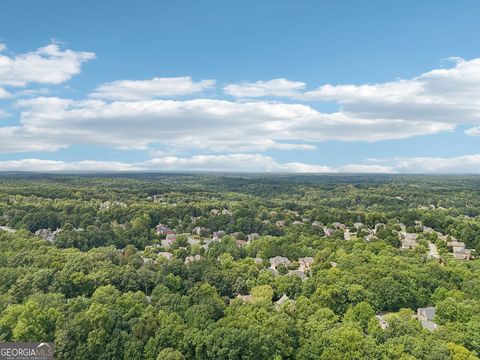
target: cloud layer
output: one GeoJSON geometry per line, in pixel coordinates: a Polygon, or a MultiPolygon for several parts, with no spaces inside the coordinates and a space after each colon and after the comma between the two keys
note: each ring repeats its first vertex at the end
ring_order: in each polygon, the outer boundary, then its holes
{"type": "Polygon", "coordinates": [[[81,72],[82,64],[96,57],[94,53],[64,49],[56,43],[16,56],[5,55],[7,46],[0,44],[0,105],[10,102],[5,108],[0,108],[0,117],[11,117],[14,112],[18,113],[18,123],[0,126],[0,153],[57,151],[75,145],[92,145],[118,149],[139,149],[154,153],[155,149],[162,148],[174,155],[184,151],[209,154],[190,157],[158,156],[148,162],[138,163],[81,162],[69,163],[35,160],[5,161],[1,166],[14,168],[33,167],[37,163],[52,169],[85,169],[102,165],[108,169],[179,170],[227,170],[309,172],[467,172],[478,160],[476,155],[454,158],[457,163],[441,158],[395,158],[374,164],[368,162],[335,167],[296,162],[282,163],[260,153],[268,150],[303,151],[317,150],[318,143],[331,140],[342,141],[372,142],[407,138],[453,131],[460,125],[467,127],[465,135],[480,136],[480,59],[465,60],[454,58],[449,67],[431,70],[412,78],[376,84],[326,84],[310,90],[305,82],[283,78],[217,85],[215,80],[194,80],[190,77],[156,77],[145,80],[117,80],[100,84],[82,98],[72,99],[49,96],[49,85],[63,84],[81,72]],[[335,102],[339,109],[332,112],[320,112],[317,105],[335,102]],[[30,84],[41,84],[42,88],[30,88],[30,84]]]}
{"type": "Polygon", "coordinates": [[[317,165],[295,162],[279,163],[271,157],[259,154],[240,154],[210,155],[197,155],[190,157],[167,156],[154,158],[146,161],[129,163],[123,162],[90,161],[68,162],[49,160],[31,159],[0,161],[0,171],[36,171],[40,172],[59,171],[215,171],[244,172],[293,173],[386,173],[433,174],[452,173],[477,174],[480,167],[480,154],[467,155],[458,157],[444,158],[417,157],[403,158],[377,159],[373,163],[352,164],[336,167],[317,165]]]}

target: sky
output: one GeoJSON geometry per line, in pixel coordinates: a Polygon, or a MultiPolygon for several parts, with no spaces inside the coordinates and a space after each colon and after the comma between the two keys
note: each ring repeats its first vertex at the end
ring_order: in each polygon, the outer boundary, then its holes
{"type": "Polygon", "coordinates": [[[473,0],[382,1],[378,0],[294,1],[279,0],[101,1],[5,0],[0,3],[0,171],[195,171],[353,173],[480,173],[480,47],[478,42],[480,2],[473,0]]]}

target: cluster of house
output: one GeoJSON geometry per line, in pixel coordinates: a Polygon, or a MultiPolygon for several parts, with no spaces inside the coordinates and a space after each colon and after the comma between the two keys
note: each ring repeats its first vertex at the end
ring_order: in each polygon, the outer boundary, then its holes
{"type": "MultiPolygon", "coordinates": [[[[423,328],[431,332],[435,331],[439,326],[433,322],[435,315],[435,307],[429,306],[431,307],[419,308],[417,310],[417,314],[412,317],[416,319],[421,322],[422,328],[423,328]]],[[[376,315],[376,318],[382,330],[388,329],[389,325],[387,318],[388,313],[384,313],[376,315]]]]}
{"type": "Polygon", "coordinates": [[[35,235],[40,237],[50,242],[53,242],[57,234],[58,234],[63,230],[61,229],[57,229],[54,231],[53,231],[49,229],[40,229],[35,232],[35,235]]]}
{"type": "MultiPolygon", "coordinates": [[[[57,228],[57,229],[53,231],[50,229],[40,229],[35,232],[35,235],[42,238],[47,241],[52,242],[54,241],[57,235],[63,231],[63,229],[59,228],[57,228]]],[[[85,230],[82,228],[75,228],[74,231],[80,232],[85,230]]]]}
{"type": "MultiPolygon", "coordinates": [[[[235,298],[231,299],[230,300],[230,304],[234,303],[236,300],[240,300],[244,303],[248,303],[253,301],[254,300],[253,296],[249,294],[247,295],[238,294],[235,298]]],[[[283,294],[278,300],[274,302],[274,306],[278,307],[288,302],[292,302],[294,305],[295,301],[295,300],[290,299],[286,294],[283,294]]]]}
{"type": "Polygon", "coordinates": [[[119,207],[126,208],[127,206],[128,205],[124,203],[119,201],[106,201],[100,204],[100,209],[104,210],[109,209],[115,207],[119,207]]]}
{"type": "MultiPolygon", "coordinates": [[[[291,275],[297,276],[302,280],[306,279],[310,271],[311,266],[314,261],[313,257],[304,257],[298,259],[298,269],[288,270],[288,274],[291,275]]],[[[287,257],[277,256],[269,259],[270,265],[269,271],[275,275],[279,275],[278,267],[283,266],[287,268],[291,267],[292,263],[287,257]]]]}
{"type": "Polygon", "coordinates": [[[212,209],[210,212],[211,215],[217,216],[222,215],[226,215],[230,216],[234,214],[229,210],[224,208],[224,209],[221,210],[217,209],[212,209]]]}
{"type": "MultiPolygon", "coordinates": [[[[467,260],[471,258],[471,250],[467,249],[464,242],[460,242],[455,238],[451,236],[443,234],[427,226],[423,226],[418,222],[417,226],[421,226],[421,230],[425,233],[436,233],[438,238],[446,242],[448,248],[452,251],[452,255],[459,260],[467,260]]],[[[399,233],[402,243],[402,249],[410,249],[415,248],[418,244],[418,233],[408,233],[403,229],[399,233]]],[[[429,242],[429,251],[428,258],[440,259],[435,245],[429,242]]]]}

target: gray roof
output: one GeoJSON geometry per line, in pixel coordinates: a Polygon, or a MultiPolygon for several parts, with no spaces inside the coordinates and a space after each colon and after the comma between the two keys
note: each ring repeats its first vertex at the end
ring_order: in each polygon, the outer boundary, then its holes
{"type": "Polygon", "coordinates": [[[435,316],[435,307],[428,307],[424,308],[418,308],[418,314],[422,316],[427,320],[432,320],[435,316]]]}

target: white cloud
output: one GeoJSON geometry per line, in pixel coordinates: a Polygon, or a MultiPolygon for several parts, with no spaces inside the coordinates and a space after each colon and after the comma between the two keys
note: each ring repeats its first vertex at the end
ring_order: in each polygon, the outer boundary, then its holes
{"type": "Polygon", "coordinates": [[[395,171],[403,173],[465,173],[480,174],[480,154],[474,154],[472,155],[467,155],[447,158],[425,157],[413,157],[409,158],[401,157],[395,158],[391,161],[395,164],[395,171]]]}
{"type": "Polygon", "coordinates": [[[252,83],[247,82],[236,84],[229,84],[224,87],[224,91],[229,95],[240,98],[269,97],[289,97],[294,96],[304,89],[306,84],[302,82],[292,81],[282,78],[265,81],[259,81],[252,83]]]}
{"type": "Polygon", "coordinates": [[[339,171],[347,173],[393,173],[395,172],[394,167],[390,166],[371,165],[365,164],[349,164],[339,168],[339,171]]]}
{"type": "Polygon", "coordinates": [[[328,167],[299,163],[290,163],[280,164],[270,157],[257,154],[228,154],[226,155],[198,155],[187,158],[169,156],[154,158],[148,161],[135,163],[91,161],[68,162],[49,160],[31,159],[0,161],[0,171],[36,171],[40,172],[59,171],[216,171],[239,172],[330,172],[335,171],[328,167]]]}
{"type": "Polygon", "coordinates": [[[459,124],[464,123],[480,123],[480,59],[474,59],[467,61],[456,57],[452,68],[436,69],[422,74],[411,79],[369,85],[324,85],[314,90],[303,93],[300,97],[310,100],[338,102],[342,107],[342,112],[347,113],[357,118],[374,119],[401,119],[405,121],[415,121],[459,124]]]}
{"type": "Polygon", "coordinates": [[[356,118],[344,113],[321,113],[306,105],[277,103],[264,101],[236,102],[208,99],[200,99],[180,101],[168,100],[156,100],[121,102],[107,102],[99,100],[78,101],[51,97],[19,100],[16,105],[21,108],[21,126],[8,129],[11,137],[8,143],[0,143],[0,151],[12,151],[12,143],[19,139],[18,151],[29,151],[33,147],[39,146],[56,149],[74,144],[93,144],[125,149],[147,149],[150,145],[159,144],[177,149],[206,149],[219,152],[262,151],[269,149],[297,150],[310,150],[314,147],[309,142],[332,140],[359,141],[371,141],[394,139],[453,130],[453,124],[424,121],[414,121],[356,118]],[[30,144],[23,150],[24,139],[28,139],[30,144]]]}
{"type": "Polygon", "coordinates": [[[51,160],[31,159],[24,159],[20,160],[14,160],[0,161],[0,171],[27,171],[44,172],[67,171],[132,171],[141,170],[141,169],[126,163],[118,162],[89,161],[67,162],[51,160]]]}
{"type": "Polygon", "coordinates": [[[198,82],[194,82],[191,77],[171,77],[169,78],[154,78],[150,80],[120,80],[100,85],[90,96],[96,98],[112,100],[129,101],[147,100],[156,98],[195,94],[204,90],[215,87],[216,80],[202,80],[198,82]]]}
{"type": "Polygon", "coordinates": [[[4,55],[0,55],[0,85],[16,87],[23,87],[30,83],[55,84],[59,84],[68,80],[73,76],[79,73],[83,62],[94,58],[96,54],[89,52],[78,52],[71,50],[63,50],[56,44],[52,43],[35,51],[11,57],[4,55]]]}
{"type": "MultiPolygon", "coordinates": [[[[0,119],[6,118],[10,116],[12,115],[6,111],[5,110],[0,108],[0,119]]],[[[1,132],[1,127],[0,129],[0,134],[1,132]]]]}
{"type": "Polygon", "coordinates": [[[10,93],[3,88],[0,87],[0,99],[3,99],[8,98],[12,95],[10,93]]]}
{"type": "Polygon", "coordinates": [[[338,167],[334,167],[296,162],[281,163],[268,156],[257,154],[238,154],[208,155],[197,155],[190,157],[164,156],[154,158],[148,161],[129,163],[121,162],[91,161],[67,162],[51,160],[29,159],[0,161],[0,171],[37,171],[41,172],[56,171],[187,171],[249,172],[290,173],[410,173],[427,174],[460,173],[480,174],[480,154],[467,155],[448,158],[420,157],[397,157],[389,159],[376,159],[386,165],[356,164],[350,164],[338,167]]]}
{"type": "Polygon", "coordinates": [[[470,129],[465,130],[465,133],[470,136],[480,136],[480,126],[475,126],[477,127],[468,128],[470,129]]]}
{"type": "Polygon", "coordinates": [[[0,52],[6,50],[7,47],[6,46],[4,43],[0,43],[0,52]]]}

